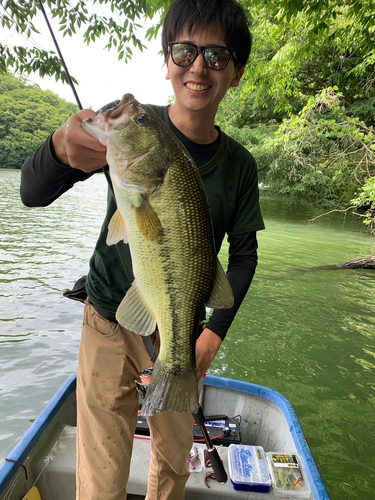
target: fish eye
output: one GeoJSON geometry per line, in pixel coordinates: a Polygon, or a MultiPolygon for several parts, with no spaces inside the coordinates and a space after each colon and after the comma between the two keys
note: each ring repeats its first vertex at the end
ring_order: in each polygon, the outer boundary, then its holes
{"type": "Polygon", "coordinates": [[[147,126],[151,119],[149,115],[145,113],[141,113],[143,114],[138,115],[135,120],[136,121],[138,125],[143,126],[147,126]]]}

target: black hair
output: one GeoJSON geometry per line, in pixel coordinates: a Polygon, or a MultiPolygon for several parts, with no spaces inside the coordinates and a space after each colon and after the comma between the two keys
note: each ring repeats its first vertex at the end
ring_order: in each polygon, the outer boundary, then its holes
{"type": "Polygon", "coordinates": [[[252,39],[246,14],[242,6],[235,0],[176,0],[172,5],[166,16],[163,24],[162,41],[162,46],[165,58],[168,56],[168,43],[175,40],[185,28],[189,34],[197,27],[200,29],[207,29],[213,22],[217,26],[223,28],[225,36],[225,41],[228,47],[233,48],[236,54],[235,65],[245,66],[249,57],[251,51],[252,39]]]}

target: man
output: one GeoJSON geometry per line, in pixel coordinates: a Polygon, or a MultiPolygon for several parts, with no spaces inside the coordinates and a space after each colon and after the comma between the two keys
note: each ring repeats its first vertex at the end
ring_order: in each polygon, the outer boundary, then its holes
{"type": "MultiPolygon", "coordinates": [[[[176,0],[167,15],[163,27],[162,42],[167,68],[167,79],[171,80],[176,100],[171,107],[151,106],[187,148],[196,163],[206,188],[212,212],[217,253],[227,232],[230,246],[227,276],[233,288],[236,304],[229,310],[216,310],[196,342],[196,358],[199,380],[210,366],[249,287],[257,264],[257,248],[256,231],[264,228],[259,206],[256,164],[250,153],[215,127],[214,122],[218,107],[229,88],[238,86],[251,50],[251,38],[244,12],[236,0],[176,0]]],[[[127,245],[107,246],[105,242],[109,220],[116,209],[113,197],[109,193],[106,217],[92,258],[86,284],[87,297],[79,356],[77,383],[77,500],[125,500],[133,438],[137,420],[138,397],[135,385],[141,371],[151,365],[141,337],[116,324],[114,313],[133,280],[130,252],[127,245]]],[[[106,148],[80,128],[83,119],[96,116],[91,110],[84,110],[69,118],[22,167],[21,198],[27,206],[47,206],[76,182],[85,179],[106,164],[106,148]]],[[[182,500],[188,475],[186,462],[192,443],[192,415],[164,412],[148,418],[151,435],[151,462],[146,500],[182,500]]],[[[156,335],[155,346],[157,351],[159,339],[156,335]]]]}

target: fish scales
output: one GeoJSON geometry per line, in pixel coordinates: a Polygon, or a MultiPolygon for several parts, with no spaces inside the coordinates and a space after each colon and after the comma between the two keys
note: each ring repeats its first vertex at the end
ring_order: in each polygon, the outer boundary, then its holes
{"type": "MultiPolygon", "coordinates": [[[[201,193],[201,187],[196,176],[192,176],[182,159],[170,165],[163,183],[159,190],[150,196],[149,200],[162,225],[164,233],[162,242],[158,245],[144,239],[137,229],[136,218],[132,218],[133,230],[128,231],[130,248],[138,248],[138,252],[132,252],[134,274],[141,285],[144,298],[154,312],[162,339],[159,359],[174,373],[181,373],[184,366],[190,367],[194,360],[194,339],[201,306],[208,297],[213,279],[215,256],[212,245],[206,243],[212,240],[212,232],[207,205],[202,203],[205,193],[201,193]],[[173,335],[162,336],[162,332],[173,332],[173,335]]],[[[128,225],[132,214],[128,213],[128,225]]]]}
{"type": "Polygon", "coordinates": [[[198,411],[197,373],[195,359],[195,342],[201,310],[205,304],[215,307],[231,307],[233,300],[232,290],[215,254],[212,224],[209,205],[203,184],[195,165],[183,146],[149,107],[140,104],[130,95],[125,95],[119,105],[111,110],[100,112],[97,118],[86,120],[83,125],[84,129],[107,146],[107,158],[118,208],[109,225],[108,244],[116,243],[122,239],[129,244],[135,281],[121,303],[116,314],[119,323],[136,333],[149,336],[158,327],[161,343],[160,350],[142,410],[142,415],[149,416],[161,411],[198,411]]]}

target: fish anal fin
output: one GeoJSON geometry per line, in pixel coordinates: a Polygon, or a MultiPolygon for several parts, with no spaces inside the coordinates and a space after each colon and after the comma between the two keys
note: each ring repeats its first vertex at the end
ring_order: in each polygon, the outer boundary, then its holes
{"type": "Polygon", "coordinates": [[[205,305],[208,307],[216,309],[227,309],[232,307],[234,303],[234,298],[232,288],[219,260],[217,258],[217,264],[216,275],[212,291],[210,296],[208,300],[205,305]]]}
{"type": "Polygon", "coordinates": [[[131,287],[126,294],[119,306],[116,313],[116,319],[122,326],[135,333],[145,336],[151,335],[156,330],[156,321],[152,314],[144,302],[137,286],[136,281],[134,281],[131,287]]]}
{"type": "Polygon", "coordinates": [[[160,241],[163,235],[163,229],[160,221],[157,215],[151,206],[146,199],[143,199],[139,207],[135,207],[137,225],[142,235],[146,240],[151,241],[160,241]]]}
{"type": "Polygon", "coordinates": [[[128,241],[125,223],[121,214],[119,210],[117,210],[112,217],[110,222],[108,226],[108,232],[106,240],[107,245],[112,245],[117,243],[122,240],[126,243],[128,243],[128,241]]]}

